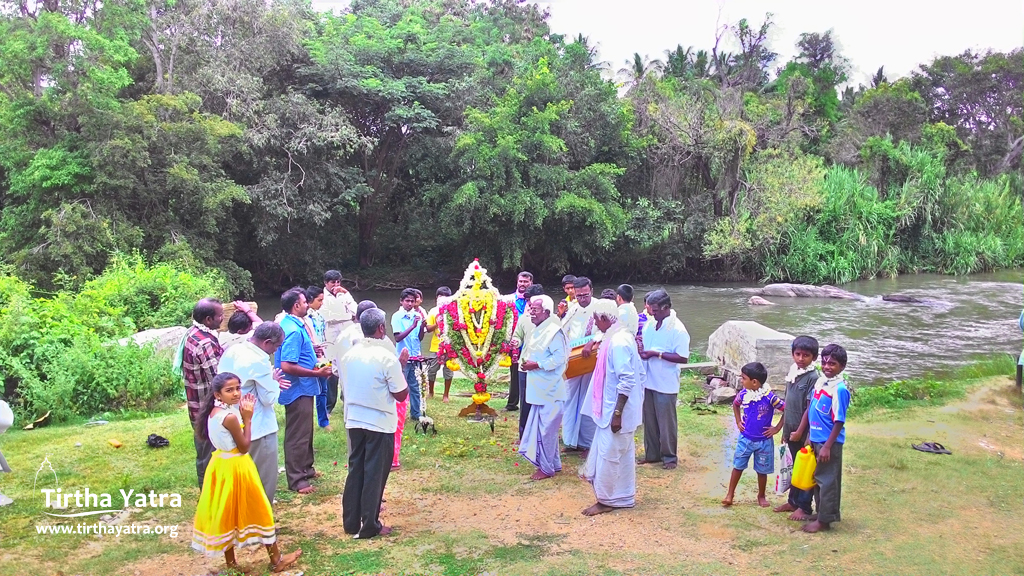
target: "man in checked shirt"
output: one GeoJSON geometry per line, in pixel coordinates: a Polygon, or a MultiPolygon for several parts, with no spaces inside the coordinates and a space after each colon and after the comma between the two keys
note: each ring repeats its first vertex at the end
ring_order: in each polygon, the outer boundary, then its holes
{"type": "MultiPolygon", "coordinates": [[[[193,321],[192,326],[185,335],[182,356],[182,367],[189,417],[194,430],[198,412],[202,403],[211,392],[211,384],[218,371],[219,362],[223,352],[218,340],[216,331],[221,325],[224,315],[223,307],[220,300],[209,298],[200,300],[195,306],[192,313],[193,321]]],[[[206,469],[213,451],[213,445],[207,440],[194,437],[196,452],[196,465],[199,487],[201,491],[206,469]]]]}

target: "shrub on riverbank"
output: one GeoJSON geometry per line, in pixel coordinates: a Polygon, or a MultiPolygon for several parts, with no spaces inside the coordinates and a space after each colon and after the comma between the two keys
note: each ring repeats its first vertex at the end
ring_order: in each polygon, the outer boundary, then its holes
{"type": "Polygon", "coordinates": [[[880,386],[856,387],[850,411],[854,416],[880,410],[900,410],[913,407],[943,404],[964,397],[969,386],[976,379],[990,376],[1007,375],[1013,374],[1015,367],[1015,359],[1005,356],[999,356],[966,365],[951,376],[943,377],[927,376],[910,380],[896,381],[880,386]]]}
{"type": "Polygon", "coordinates": [[[34,297],[34,288],[5,271],[0,272],[0,369],[6,398],[27,417],[50,411],[55,421],[112,410],[148,407],[170,394],[177,387],[166,358],[155,357],[151,347],[119,346],[115,341],[143,329],[188,324],[191,308],[199,298],[224,294],[224,280],[214,273],[198,274],[178,264],[164,263],[148,265],[139,256],[115,256],[104,273],[85,284],[80,292],[63,291],[40,297],[34,297]]]}
{"type": "Polygon", "coordinates": [[[760,163],[748,169],[761,194],[742,198],[740,219],[721,219],[705,240],[705,254],[734,260],[745,273],[769,281],[841,284],[861,279],[923,271],[958,275],[1024,266],[1024,207],[1009,175],[993,179],[947,174],[947,154],[942,147],[912,146],[904,141],[894,145],[891,139],[872,138],[861,152],[872,170],[833,165],[826,170],[806,157],[782,158],[784,166],[780,168],[778,155],[760,154],[760,163]]]}

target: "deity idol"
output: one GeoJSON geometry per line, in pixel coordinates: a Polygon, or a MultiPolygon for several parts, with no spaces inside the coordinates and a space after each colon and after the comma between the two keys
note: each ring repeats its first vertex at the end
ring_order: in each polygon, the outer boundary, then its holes
{"type": "Polygon", "coordinates": [[[513,303],[503,299],[498,290],[493,287],[489,275],[476,259],[468,266],[458,290],[449,301],[441,305],[438,318],[441,341],[438,353],[438,361],[445,361],[450,369],[459,370],[468,376],[476,378],[472,403],[460,412],[460,416],[474,415],[478,420],[485,414],[496,416],[496,411],[486,405],[491,396],[488,390],[487,379],[492,376],[496,368],[509,366],[514,349],[509,342],[517,317],[517,312],[513,303]]]}

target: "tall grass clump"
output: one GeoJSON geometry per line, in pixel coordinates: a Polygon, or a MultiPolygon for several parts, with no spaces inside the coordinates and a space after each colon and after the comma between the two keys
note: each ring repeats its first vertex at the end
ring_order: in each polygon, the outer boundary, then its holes
{"type": "Polygon", "coordinates": [[[944,150],[912,146],[904,141],[894,145],[890,138],[870,138],[862,151],[866,164],[864,170],[837,165],[829,166],[820,185],[820,202],[811,204],[806,217],[779,221],[783,231],[778,242],[769,245],[760,258],[760,275],[767,281],[787,281],[840,284],[860,279],[922,271],[961,275],[1024,265],[1024,209],[1013,178],[980,179],[975,174],[947,177],[944,150]]]}
{"type": "Polygon", "coordinates": [[[767,255],[762,271],[766,278],[772,280],[796,280],[809,283],[846,283],[860,278],[896,274],[905,260],[897,235],[900,223],[906,220],[909,214],[908,208],[895,199],[882,199],[876,189],[868,183],[866,177],[855,169],[839,166],[829,167],[823,181],[819,208],[806,219],[787,228],[785,235],[786,241],[767,255]]]}
{"type": "Polygon", "coordinates": [[[3,383],[3,395],[22,415],[31,416],[50,411],[53,419],[62,420],[112,410],[149,407],[178,388],[166,358],[156,356],[151,347],[121,346],[116,341],[143,329],[189,324],[190,311],[199,298],[224,295],[224,282],[218,275],[196,274],[179,264],[167,263],[147,264],[139,256],[116,256],[105,272],[86,283],[79,292],[63,291],[35,298],[36,289],[5,270],[0,270],[0,377],[3,383]]]}

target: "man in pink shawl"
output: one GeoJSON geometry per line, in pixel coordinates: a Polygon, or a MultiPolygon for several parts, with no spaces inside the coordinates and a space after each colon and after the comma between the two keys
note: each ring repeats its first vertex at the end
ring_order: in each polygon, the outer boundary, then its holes
{"type": "Polygon", "coordinates": [[[601,312],[594,313],[595,326],[605,335],[598,350],[597,363],[592,377],[590,391],[583,403],[581,412],[592,417],[596,427],[592,445],[581,475],[592,484],[598,501],[581,512],[586,516],[592,516],[621,508],[632,508],[635,504],[636,482],[636,450],[634,434],[642,419],[645,373],[638,351],[634,334],[617,322],[616,312],[601,312]]]}

